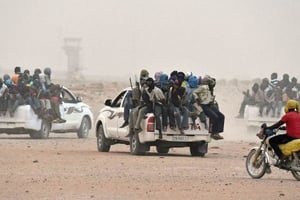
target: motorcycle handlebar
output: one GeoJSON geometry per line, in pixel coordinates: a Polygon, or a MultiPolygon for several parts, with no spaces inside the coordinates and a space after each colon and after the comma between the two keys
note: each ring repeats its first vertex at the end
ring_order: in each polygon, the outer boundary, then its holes
{"type": "Polygon", "coordinates": [[[280,129],[281,127],[279,129],[269,129],[265,127],[267,127],[265,123],[261,125],[261,129],[260,129],[259,133],[255,134],[261,139],[265,138],[264,137],[264,136],[268,137],[276,134],[278,130],[283,130],[281,129],[280,129]]]}

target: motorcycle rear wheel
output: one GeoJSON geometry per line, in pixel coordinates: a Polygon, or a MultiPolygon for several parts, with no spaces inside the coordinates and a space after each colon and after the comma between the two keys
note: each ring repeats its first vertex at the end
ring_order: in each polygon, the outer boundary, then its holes
{"type": "Polygon", "coordinates": [[[251,178],[258,179],[262,177],[263,177],[266,172],[267,165],[265,161],[265,157],[262,151],[258,149],[252,149],[248,154],[246,161],[246,167],[247,171],[251,178]],[[258,154],[258,155],[255,154],[259,153],[258,154]]]}

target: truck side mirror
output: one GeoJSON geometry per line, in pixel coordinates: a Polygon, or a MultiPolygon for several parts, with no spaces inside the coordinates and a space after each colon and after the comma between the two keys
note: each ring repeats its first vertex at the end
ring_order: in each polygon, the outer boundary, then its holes
{"type": "Polygon", "coordinates": [[[82,97],[76,97],[76,98],[78,102],[82,102],[82,97]]]}
{"type": "Polygon", "coordinates": [[[113,99],[107,99],[104,104],[107,106],[111,106],[112,100],[113,99]]]}

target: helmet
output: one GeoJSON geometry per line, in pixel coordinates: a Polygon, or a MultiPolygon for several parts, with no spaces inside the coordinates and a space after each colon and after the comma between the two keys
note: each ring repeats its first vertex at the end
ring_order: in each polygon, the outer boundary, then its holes
{"type": "Polygon", "coordinates": [[[44,69],[44,74],[49,75],[50,77],[51,73],[51,69],[48,67],[44,69]]]}
{"type": "Polygon", "coordinates": [[[290,99],[292,100],[288,100],[286,104],[284,110],[285,110],[285,114],[286,113],[292,110],[293,111],[295,110],[299,112],[300,111],[300,107],[298,101],[294,100],[290,99]]]}

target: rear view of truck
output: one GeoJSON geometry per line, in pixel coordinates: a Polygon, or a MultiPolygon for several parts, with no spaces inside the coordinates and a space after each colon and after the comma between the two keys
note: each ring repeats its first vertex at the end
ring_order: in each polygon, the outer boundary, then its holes
{"type": "Polygon", "coordinates": [[[47,138],[49,134],[50,130],[50,123],[44,120],[38,118],[38,117],[31,108],[30,105],[21,105],[23,106],[18,106],[17,110],[15,111],[13,116],[10,116],[8,112],[0,117],[0,133],[13,134],[28,134],[33,138],[47,138]]]}
{"type": "Polygon", "coordinates": [[[185,134],[180,134],[180,130],[176,130],[168,129],[165,133],[164,131],[162,139],[159,139],[159,134],[157,130],[155,130],[155,119],[153,114],[148,114],[146,119],[142,123],[144,128],[142,132],[138,133],[132,133],[130,136],[130,152],[135,155],[139,155],[143,154],[150,149],[150,146],[155,146],[158,153],[168,153],[170,148],[188,147],[190,148],[190,152],[192,156],[204,156],[207,152],[208,144],[211,140],[210,135],[206,129],[201,128],[200,123],[194,124],[191,121],[190,124],[189,129],[185,130],[185,134]]]}

